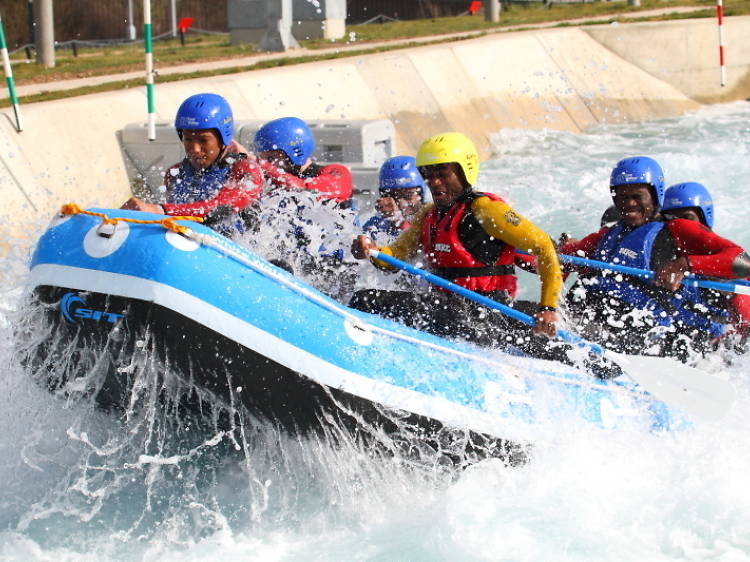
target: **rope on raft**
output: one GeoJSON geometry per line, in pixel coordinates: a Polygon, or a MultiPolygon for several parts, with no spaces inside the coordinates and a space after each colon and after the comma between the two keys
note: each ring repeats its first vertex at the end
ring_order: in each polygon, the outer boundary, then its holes
{"type": "Polygon", "coordinates": [[[198,222],[202,222],[203,218],[192,216],[172,216],[163,219],[149,220],[144,220],[120,217],[112,218],[105,214],[92,211],[84,210],[74,203],[69,203],[62,206],[61,211],[62,215],[72,215],[81,214],[99,217],[102,219],[102,224],[115,225],[119,222],[125,222],[139,224],[158,224],[169,230],[179,234],[186,234],[191,230],[186,226],[180,225],[175,221],[184,220],[198,222]]]}

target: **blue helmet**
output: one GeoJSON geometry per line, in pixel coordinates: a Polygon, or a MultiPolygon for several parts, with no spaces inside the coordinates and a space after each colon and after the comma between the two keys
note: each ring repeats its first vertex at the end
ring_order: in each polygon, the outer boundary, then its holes
{"type": "Polygon", "coordinates": [[[304,121],[295,117],[286,117],[269,121],[256,132],[254,144],[257,152],[276,150],[281,150],[287,155],[294,165],[303,166],[315,149],[315,143],[312,132],[304,121]]]}
{"type": "Polygon", "coordinates": [[[613,193],[615,187],[626,185],[639,184],[649,184],[653,189],[653,194],[658,207],[663,206],[665,187],[663,171],[661,167],[654,159],[644,156],[634,157],[626,158],[618,162],[612,171],[610,181],[610,189],[613,193]]]}
{"type": "Polygon", "coordinates": [[[232,141],[233,137],[234,121],[232,111],[226,99],[219,95],[211,93],[194,94],[184,100],[177,112],[174,125],[181,139],[183,130],[212,129],[216,130],[223,146],[229,145],[232,141]]]}
{"type": "Polygon", "coordinates": [[[420,188],[423,201],[426,193],[426,185],[423,178],[417,168],[415,158],[410,156],[396,156],[388,159],[382,164],[379,174],[379,190],[414,188],[420,188]]]}
{"type": "Polygon", "coordinates": [[[699,183],[695,182],[682,182],[669,187],[666,191],[664,203],[662,207],[663,211],[686,208],[695,207],[699,208],[703,217],[702,221],[708,228],[712,228],[714,223],[714,215],[713,204],[711,196],[706,187],[699,183]]]}

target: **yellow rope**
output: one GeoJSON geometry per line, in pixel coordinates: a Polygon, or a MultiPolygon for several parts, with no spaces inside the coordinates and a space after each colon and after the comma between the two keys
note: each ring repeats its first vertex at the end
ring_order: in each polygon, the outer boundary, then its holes
{"type": "Polygon", "coordinates": [[[185,226],[180,225],[175,221],[184,220],[198,222],[202,222],[203,218],[192,216],[174,216],[163,219],[153,220],[144,220],[116,217],[109,217],[107,214],[84,210],[73,203],[62,205],[61,214],[68,215],[83,214],[93,216],[100,217],[103,224],[115,224],[119,222],[126,222],[138,224],[158,224],[171,231],[181,234],[186,233],[189,229],[185,226]]]}

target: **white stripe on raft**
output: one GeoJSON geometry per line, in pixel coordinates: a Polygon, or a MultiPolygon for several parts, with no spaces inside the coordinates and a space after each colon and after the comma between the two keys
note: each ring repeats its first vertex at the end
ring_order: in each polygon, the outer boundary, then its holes
{"type": "Polygon", "coordinates": [[[404,410],[438,420],[451,427],[470,429],[477,432],[513,440],[528,441],[539,434],[537,429],[532,435],[530,425],[504,418],[452,402],[444,398],[431,396],[366,377],[339,367],[231,315],[189,294],[164,284],[126,275],[97,271],[93,276],[90,270],[61,265],[41,264],[31,269],[30,282],[31,287],[43,285],[68,287],[153,302],[175,311],[252,350],[263,350],[262,354],[292,370],[303,374],[317,383],[338,389],[390,408],[404,410]]]}

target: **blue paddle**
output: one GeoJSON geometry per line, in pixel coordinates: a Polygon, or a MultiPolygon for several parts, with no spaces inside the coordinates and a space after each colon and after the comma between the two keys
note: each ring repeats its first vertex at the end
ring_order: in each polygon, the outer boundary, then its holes
{"type": "MultiPolygon", "coordinates": [[[[727,414],[736,399],[734,387],[727,381],[717,378],[697,369],[668,358],[648,356],[631,356],[617,353],[585,340],[576,334],[563,330],[557,330],[558,337],[565,342],[583,347],[618,365],[625,374],[649,393],[661,400],[682,410],[693,418],[703,421],[713,421],[721,418],[727,414]]],[[[534,318],[463,287],[376,250],[370,250],[370,256],[393,267],[423,278],[433,284],[502,313],[529,326],[533,326],[535,322],[534,318]]]]}
{"type": "MultiPolygon", "coordinates": [[[[599,269],[619,272],[646,279],[655,279],[655,273],[653,271],[600,261],[571,255],[559,254],[560,261],[577,265],[599,269]]],[[[720,291],[741,294],[750,295],[750,281],[737,279],[730,282],[721,282],[698,278],[690,276],[683,279],[682,284],[690,286],[712,289],[720,291]]],[[[526,252],[517,251],[516,253],[528,255],[526,252]]]]}

